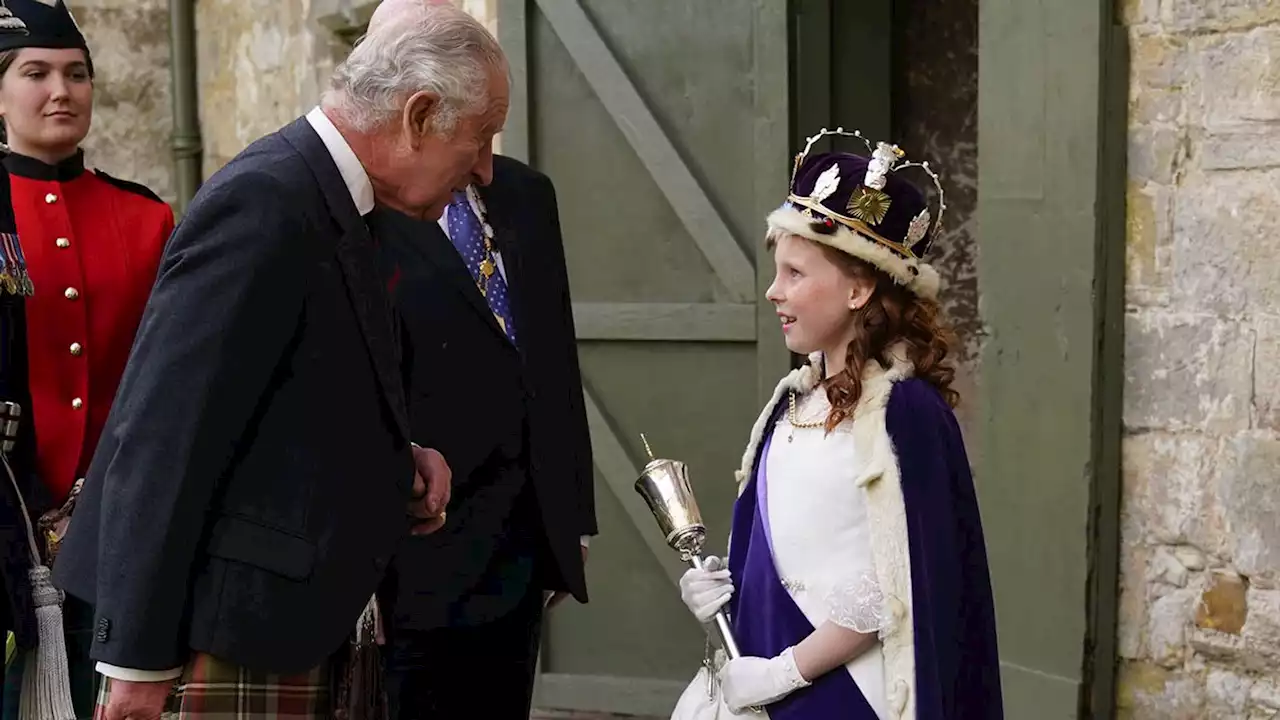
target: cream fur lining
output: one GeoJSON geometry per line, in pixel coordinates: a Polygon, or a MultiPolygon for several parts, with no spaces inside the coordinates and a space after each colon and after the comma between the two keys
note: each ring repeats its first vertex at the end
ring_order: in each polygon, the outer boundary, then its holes
{"type": "MultiPolygon", "coordinates": [[[[912,587],[907,523],[898,462],[885,423],[887,405],[894,383],[913,376],[914,368],[900,350],[894,350],[894,364],[887,371],[874,364],[864,372],[862,396],[852,418],[852,436],[864,465],[855,474],[856,482],[866,490],[871,531],[872,554],[877,578],[891,615],[890,625],[881,634],[885,673],[886,694],[893,717],[903,720],[915,718],[915,668],[912,605],[912,587]]],[[[801,394],[814,390],[818,384],[823,363],[821,353],[813,353],[807,365],[790,372],[778,385],[770,401],[754,425],[740,468],[735,474],[740,494],[749,477],[773,411],[792,389],[801,394]]]]}
{"type": "Polygon", "coordinates": [[[812,230],[812,221],[799,211],[788,207],[782,207],[771,212],[767,218],[769,226],[787,233],[825,244],[878,267],[917,295],[930,299],[936,299],[940,288],[939,274],[929,265],[916,260],[903,258],[879,243],[856,233],[846,226],[838,223],[835,233],[828,235],[817,233],[812,230]]]}

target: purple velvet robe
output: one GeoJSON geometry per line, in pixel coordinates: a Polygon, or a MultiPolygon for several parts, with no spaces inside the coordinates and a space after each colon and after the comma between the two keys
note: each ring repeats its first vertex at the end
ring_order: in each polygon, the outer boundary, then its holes
{"type": "MultiPolygon", "coordinates": [[[[994,612],[984,538],[969,465],[956,418],[935,389],[922,379],[908,379],[894,385],[887,407],[886,424],[897,458],[906,513],[911,570],[917,720],[1003,719],[994,612]]],[[[735,506],[729,564],[737,588],[729,607],[735,637],[744,656],[772,657],[805,639],[814,629],[782,585],[772,559],[767,532],[767,510],[758,503],[758,485],[767,482],[764,461],[776,421],[786,406],[785,402],[775,408],[750,477],[735,506]]],[[[872,720],[876,717],[849,674],[839,667],[766,709],[772,720],[872,720]]]]}

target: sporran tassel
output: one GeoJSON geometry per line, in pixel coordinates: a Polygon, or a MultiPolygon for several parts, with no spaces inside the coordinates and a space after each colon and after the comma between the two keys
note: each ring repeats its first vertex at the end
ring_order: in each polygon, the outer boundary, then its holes
{"type": "Polygon", "coordinates": [[[38,646],[25,661],[20,697],[19,720],[76,720],[70,689],[68,660],[66,651],[62,611],[63,594],[51,584],[51,570],[42,564],[30,570],[30,575],[38,632],[38,646]]]}
{"type": "Polygon", "coordinates": [[[32,564],[29,574],[37,623],[37,647],[25,658],[19,707],[19,720],[76,720],[70,689],[69,669],[66,651],[62,614],[63,593],[52,585],[50,569],[42,563],[33,525],[19,486],[5,454],[0,451],[0,458],[18,499],[26,527],[32,564]]]}

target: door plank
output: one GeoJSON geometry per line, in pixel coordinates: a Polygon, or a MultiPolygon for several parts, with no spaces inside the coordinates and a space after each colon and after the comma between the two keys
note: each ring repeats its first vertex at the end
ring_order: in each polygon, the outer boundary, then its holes
{"type": "Polygon", "coordinates": [[[734,301],[748,301],[754,296],[756,281],[753,263],[735,239],[728,227],[659,124],[577,0],[537,0],[537,4],[587,81],[653,178],[734,301]]]}

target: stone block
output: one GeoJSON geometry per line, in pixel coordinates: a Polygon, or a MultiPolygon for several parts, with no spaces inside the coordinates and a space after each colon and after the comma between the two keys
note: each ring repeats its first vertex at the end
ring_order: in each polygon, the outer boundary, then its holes
{"type": "Polygon", "coordinates": [[[1180,546],[1174,549],[1174,554],[1176,558],[1187,570],[1194,571],[1199,571],[1205,568],[1205,558],[1204,554],[1200,549],[1190,546],[1180,546]]]}
{"type": "Polygon", "coordinates": [[[1280,438],[1270,433],[1252,433],[1243,435],[1231,441],[1223,459],[1217,490],[1226,524],[1231,529],[1227,535],[1232,561],[1236,569],[1247,576],[1280,574],[1280,438]]]}
{"type": "Polygon", "coordinates": [[[1182,88],[1155,88],[1138,86],[1130,88],[1129,109],[1130,122],[1134,124],[1168,124],[1176,122],[1183,116],[1186,104],[1185,95],[1182,88]]]}
{"type": "Polygon", "coordinates": [[[1176,587],[1186,587],[1188,578],[1188,570],[1177,558],[1169,547],[1161,546],[1152,555],[1152,560],[1148,567],[1147,578],[1148,582],[1155,582],[1164,583],[1176,587]]]}
{"type": "Polygon", "coordinates": [[[1274,713],[1280,712],[1280,678],[1273,675],[1258,678],[1250,688],[1249,701],[1252,708],[1261,711],[1269,711],[1273,714],[1266,717],[1274,719],[1274,713]]]}
{"type": "Polygon", "coordinates": [[[1146,570],[1151,551],[1144,542],[1131,543],[1126,536],[1122,543],[1118,605],[1117,632],[1118,654],[1121,658],[1135,660],[1147,657],[1148,651],[1145,644],[1145,632],[1149,622],[1148,611],[1148,586],[1146,578],[1146,570]]]}
{"type": "Polygon", "coordinates": [[[1252,394],[1252,336],[1241,323],[1210,316],[1167,312],[1162,310],[1144,310],[1126,315],[1125,350],[1124,424],[1130,431],[1156,429],[1232,432],[1248,428],[1252,394]]]}
{"type": "Polygon", "coordinates": [[[1161,21],[1172,29],[1185,30],[1218,30],[1243,29],[1280,21],[1280,4],[1272,0],[1165,0],[1161,9],[1161,21]]]}
{"type": "Polygon", "coordinates": [[[1163,304],[1167,299],[1172,277],[1170,264],[1173,244],[1173,221],[1172,204],[1173,190],[1169,187],[1130,180],[1127,198],[1126,223],[1126,299],[1129,304],[1139,306],[1163,304]]]}
{"type": "Polygon", "coordinates": [[[1224,668],[1214,668],[1209,670],[1206,680],[1207,709],[1212,717],[1241,717],[1249,703],[1249,694],[1254,683],[1253,679],[1224,668]]]}
{"type": "Polygon", "coordinates": [[[1195,621],[1198,628],[1239,635],[1248,617],[1248,606],[1246,600],[1248,589],[1247,581],[1237,574],[1221,572],[1213,574],[1210,585],[1202,594],[1196,609],[1195,621]]]}
{"type": "MultiPolygon", "coordinates": [[[[1226,172],[1189,172],[1178,187],[1174,201],[1173,283],[1174,289],[1173,306],[1197,312],[1208,312],[1229,315],[1269,312],[1280,306],[1280,282],[1276,282],[1276,268],[1280,258],[1280,218],[1274,210],[1280,205],[1280,169],[1226,172]]],[[[1280,109],[1279,91],[1276,100],[1280,109]]],[[[1274,63],[1280,67],[1280,57],[1274,63]]]]}
{"type": "Polygon", "coordinates": [[[1280,166],[1280,129],[1266,125],[1246,130],[1216,132],[1205,136],[1193,153],[1198,159],[1201,169],[1210,170],[1266,169],[1280,166]]]}
{"type": "Polygon", "coordinates": [[[1247,596],[1249,613],[1247,622],[1244,624],[1242,634],[1259,653],[1266,656],[1280,657],[1280,590],[1260,590],[1250,586],[1247,596]]]}
{"type": "MultiPolygon", "coordinates": [[[[1275,122],[1280,119],[1280,25],[1258,27],[1246,32],[1203,35],[1191,40],[1188,53],[1194,58],[1193,72],[1188,81],[1189,120],[1212,130],[1235,127],[1245,123],[1275,122]]],[[[1279,9],[1280,3],[1272,3],[1279,9]]]]}
{"type": "Polygon", "coordinates": [[[1254,321],[1255,335],[1254,374],[1255,380],[1254,399],[1254,414],[1258,428],[1280,432],[1280,315],[1259,315],[1254,321]]]}
{"type": "Polygon", "coordinates": [[[1122,512],[1127,532],[1156,544],[1192,546],[1207,554],[1218,555],[1225,547],[1220,509],[1217,504],[1214,482],[1214,468],[1223,452],[1224,442],[1199,434],[1146,433],[1125,438],[1122,444],[1122,512]]]}
{"type": "Polygon", "coordinates": [[[1136,33],[1131,36],[1130,59],[1131,88],[1152,89],[1173,88],[1181,86],[1190,63],[1187,40],[1180,36],[1173,35],[1136,33]]]}
{"type": "Polygon", "coordinates": [[[1131,181],[1170,184],[1174,181],[1175,173],[1186,157],[1186,139],[1183,131],[1167,127],[1145,126],[1132,126],[1129,131],[1128,152],[1128,172],[1131,181]]]}
{"type": "Polygon", "coordinates": [[[1122,663],[1117,683],[1118,694],[1117,703],[1118,716],[1130,720],[1202,720],[1206,701],[1204,678],[1198,673],[1175,673],[1153,664],[1140,662],[1122,663]]]}
{"type": "Polygon", "coordinates": [[[1280,655],[1272,645],[1261,643],[1242,635],[1236,635],[1193,627],[1188,636],[1188,642],[1195,655],[1204,660],[1221,666],[1230,667],[1240,672],[1257,673],[1268,673],[1280,666],[1280,655]]]}
{"type": "Polygon", "coordinates": [[[1187,632],[1192,620],[1198,592],[1193,589],[1177,589],[1157,599],[1151,606],[1147,636],[1151,661],[1169,669],[1180,667],[1186,660],[1189,650],[1187,643],[1187,632]]]}
{"type": "Polygon", "coordinates": [[[1159,21],[1159,0],[1121,0],[1120,12],[1123,24],[1130,27],[1151,24],[1159,21]]]}

